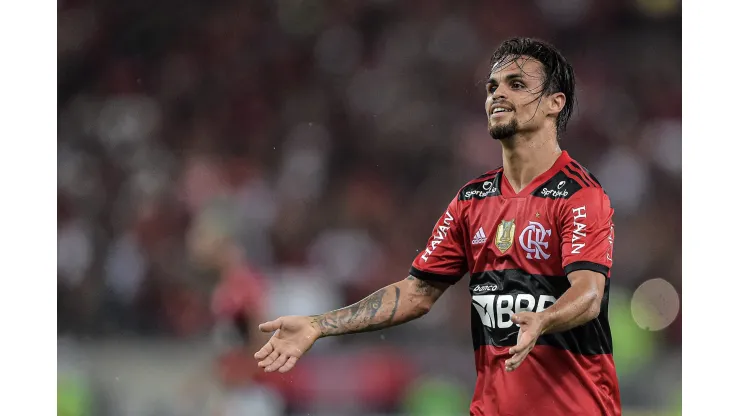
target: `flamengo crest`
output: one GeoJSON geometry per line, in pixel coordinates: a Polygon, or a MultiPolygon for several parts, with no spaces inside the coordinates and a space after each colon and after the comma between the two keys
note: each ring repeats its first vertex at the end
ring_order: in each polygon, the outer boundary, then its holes
{"type": "Polygon", "coordinates": [[[522,232],[519,237],[519,241],[521,246],[527,253],[526,257],[529,259],[548,259],[551,255],[545,252],[550,243],[544,240],[551,236],[551,230],[545,229],[543,225],[538,222],[530,221],[528,226],[522,230],[522,232]]]}

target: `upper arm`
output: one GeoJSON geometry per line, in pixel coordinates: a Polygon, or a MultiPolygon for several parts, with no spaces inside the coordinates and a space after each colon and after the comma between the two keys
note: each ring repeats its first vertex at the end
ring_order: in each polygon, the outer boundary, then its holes
{"type": "Polygon", "coordinates": [[[450,285],[446,283],[426,281],[410,275],[405,279],[398,283],[401,291],[401,296],[415,303],[425,310],[429,310],[433,305],[442,295],[450,285]]]}
{"type": "Polygon", "coordinates": [[[409,274],[417,279],[429,282],[439,282],[448,285],[453,284],[460,280],[467,272],[468,267],[465,247],[464,228],[464,223],[460,213],[457,197],[450,202],[447,209],[438,220],[426,245],[419,253],[413,261],[409,274]]]}
{"type": "Polygon", "coordinates": [[[571,272],[567,276],[572,288],[573,287],[579,288],[586,292],[593,292],[597,299],[600,300],[603,295],[606,281],[606,277],[601,273],[589,270],[579,270],[571,272]]]}
{"type": "Polygon", "coordinates": [[[610,276],[614,238],[614,226],[612,220],[613,212],[608,196],[599,188],[584,188],[565,201],[560,215],[562,264],[565,274],[570,277],[573,272],[584,270],[602,274],[605,278],[610,276]]]}

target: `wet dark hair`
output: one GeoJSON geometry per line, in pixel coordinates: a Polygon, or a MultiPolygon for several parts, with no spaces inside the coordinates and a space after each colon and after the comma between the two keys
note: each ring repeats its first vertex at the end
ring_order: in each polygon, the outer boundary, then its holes
{"type": "Polygon", "coordinates": [[[565,95],[566,101],[564,106],[558,115],[556,123],[558,137],[566,130],[567,124],[572,114],[575,102],[575,77],[573,69],[561,53],[553,46],[543,41],[531,38],[515,37],[504,41],[494,52],[490,61],[490,73],[496,64],[504,64],[515,61],[521,57],[529,57],[538,61],[542,64],[544,72],[544,79],[540,94],[540,98],[545,95],[561,92],[565,95]]]}

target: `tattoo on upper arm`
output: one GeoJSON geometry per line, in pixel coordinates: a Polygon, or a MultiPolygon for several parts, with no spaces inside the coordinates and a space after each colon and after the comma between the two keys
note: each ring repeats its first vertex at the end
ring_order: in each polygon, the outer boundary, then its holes
{"type": "Polygon", "coordinates": [[[416,291],[416,293],[420,294],[424,296],[429,296],[435,293],[436,289],[427,282],[419,279],[417,279],[417,282],[415,287],[416,291]]]}
{"type": "Polygon", "coordinates": [[[407,280],[415,280],[414,289],[414,293],[419,295],[426,296],[430,296],[434,294],[439,290],[427,282],[423,280],[416,278],[412,276],[408,276],[407,280]]]}

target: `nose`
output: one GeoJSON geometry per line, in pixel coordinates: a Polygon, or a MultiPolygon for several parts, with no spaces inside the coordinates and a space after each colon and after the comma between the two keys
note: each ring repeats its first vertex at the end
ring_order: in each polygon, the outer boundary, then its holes
{"type": "Polygon", "coordinates": [[[500,101],[506,98],[505,89],[500,86],[499,85],[492,93],[492,98],[494,102],[500,101]]]}

